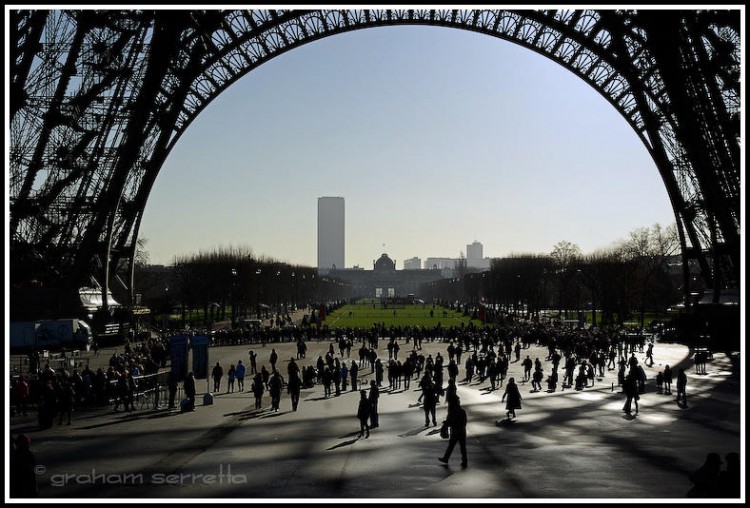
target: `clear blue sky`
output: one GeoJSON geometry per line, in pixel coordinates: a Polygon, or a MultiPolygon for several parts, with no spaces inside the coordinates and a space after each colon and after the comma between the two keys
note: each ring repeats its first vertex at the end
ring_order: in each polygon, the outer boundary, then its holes
{"type": "Polygon", "coordinates": [[[483,244],[485,257],[500,257],[515,253],[549,253],[560,240],[574,242],[585,254],[610,245],[637,228],[672,224],[674,217],[663,182],[644,145],[616,110],[582,80],[549,59],[509,42],[466,31],[439,27],[377,27],[325,38],[276,57],[239,80],[206,108],[181,138],[159,174],[145,210],[140,236],[146,239],[151,264],[170,264],[176,256],[242,246],[257,255],[308,266],[317,266],[317,197],[342,195],[346,202],[346,265],[367,268],[385,251],[402,269],[405,258],[458,257],[474,239],[483,244]]]}

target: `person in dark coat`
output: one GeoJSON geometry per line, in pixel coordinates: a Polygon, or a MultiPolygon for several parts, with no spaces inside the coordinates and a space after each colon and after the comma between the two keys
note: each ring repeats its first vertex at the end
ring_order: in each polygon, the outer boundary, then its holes
{"type": "Polygon", "coordinates": [[[512,415],[514,419],[516,416],[515,409],[522,409],[521,402],[522,397],[513,377],[510,377],[501,401],[504,403],[507,397],[506,408],[507,412],[506,413],[507,419],[510,420],[512,415]]]}
{"type": "Polygon", "coordinates": [[[277,412],[279,412],[281,395],[284,383],[283,377],[280,374],[278,370],[274,370],[274,371],[270,378],[268,383],[269,387],[269,393],[271,397],[271,409],[277,412]]]}
{"type": "Polygon", "coordinates": [[[189,410],[194,411],[195,409],[196,387],[194,372],[190,371],[185,379],[183,388],[185,393],[185,397],[189,400],[189,410]]]}
{"type": "Polygon", "coordinates": [[[626,401],[623,408],[623,412],[630,414],[632,411],[632,404],[635,404],[635,413],[637,416],[639,409],[638,402],[639,398],[637,382],[635,378],[635,373],[630,373],[626,378],[623,389],[626,396],[626,401]]]}
{"type": "Polygon", "coordinates": [[[219,362],[218,361],[212,370],[212,377],[214,381],[214,387],[213,392],[219,392],[220,390],[221,380],[223,376],[224,372],[219,362]]]}
{"type": "Polygon", "coordinates": [[[261,409],[262,405],[262,397],[265,390],[265,382],[261,373],[257,372],[254,377],[252,381],[252,389],[255,399],[255,409],[261,409]]]}
{"type": "Polygon", "coordinates": [[[448,415],[446,419],[446,423],[449,427],[450,431],[450,436],[448,446],[443,456],[438,459],[439,461],[447,464],[455,446],[458,442],[460,448],[462,459],[461,466],[465,468],[468,464],[466,446],[466,438],[467,416],[465,411],[460,405],[460,397],[454,397],[449,404],[448,415]]]}
{"type": "Polygon", "coordinates": [[[665,394],[670,395],[672,394],[672,390],[673,374],[671,369],[669,365],[666,365],[663,372],[664,392],[665,394]]]}
{"type": "Polygon", "coordinates": [[[362,437],[364,433],[366,438],[369,437],[369,429],[368,420],[370,416],[371,405],[368,399],[368,395],[366,390],[360,390],[360,399],[357,412],[357,417],[360,423],[360,432],[358,437],[362,437]]]}
{"type": "Polygon", "coordinates": [[[292,406],[292,411],[297,411],[300,395],[302,385],[302,381],[297,370],[296,372],[291,373],[287,385],[287,391],[290,395],[292,406]]]}
{"type": "Polygon", "coordinates": [[[689,474],[689,480],[693,483],[693,487],[687,492],[687,497],[692,498],[711,498],[718,497],[719,483],[722,461],[718,453],[707,453],[706,460],[702,466],[689,474]]]}
{"type": "Polygon", "coordinates": [[[36,462],[34,455],[30,449],[30,444],[31,440],[29,436],[22,434],[17,436],[13,442],[10,457],[10,497],[15,498],[27,498],[38,497],[37,471],[35,470],[36,462]]]}
{"type": "Polygon", "coordinates": [[[379,389],[375,380],[371,380],[369,392],[368,399],[371,405],[370,416],[370,427],[375,428],[379,426],[378,399],[379,401],[379,389]]]}
{"type": "Polygon", "coordinates": [[[685,368],[681,368],[678,374],[676,383],[677,395],[677,403],[687,407],[686,389],[687,383],[687,376],[684,369],[685,368]]]}
{"type": "Polygon", "coordinates": [[[432,381],[429,373],[425,373],[420,383],[420,387],[422,390],[421,398],[425,415],[425,427],[429,426],[431,417],[432,420],[432,425],[436,427],[436,416],[437,396],[436,387],[432,381]]]}
{"type": "Polygon", "coordinates": [[[351,380],[351,391],[357,391],[357,385],[358,367],[357,363],[352,359],[350,368],[349,373],[351,380]]]}

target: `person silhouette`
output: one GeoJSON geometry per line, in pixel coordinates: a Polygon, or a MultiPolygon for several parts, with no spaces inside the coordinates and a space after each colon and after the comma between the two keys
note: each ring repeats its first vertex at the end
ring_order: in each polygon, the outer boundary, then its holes
{"type": "Polygon", "coordinates": [[[438,459],[441,462],[447,464],[454,449],[458,442],[462,458],[461,465],[464,469],[468,465],[466,445],[466,438],[467,416],[465,411],[460,404],[460,397],[450,398],[448,414],[446,422],[450,430],[450,436],[448,445],[443,456],[438,459]]]}
{"type": "Polygon", "coordinates": [[[718,497],[727,498],[739,498],[741,494],[741,482],[740,457],[737,452],[730,452],[725,456],[726,464],[726,469],[719,472],[718,488],[717,493],[718,497]]]}
{"type": "Polygon", "coordinates": [[[519,390],[514,378],[512,376],[508,381],[505,391],[500,402],[505,402],[507,396],[506,410],[507,410],[506,414],[508,421],[511,417],[516,418],[515,409],[522,409],[521,400],[522,398],[519,390]]]}
{"type": "Polygon", "coordinates": [[[368,399],[368,395],[366,390],[360,390],[360,398],[358,406],[357,414],[360,424],[360,431],[358,437],[363,437],[363,433],[366,439],[369,437],[369,430],[368,420],[370,416],[371,409],[371,405],[368,399]]]}
{"type": "Polygon", "coordinates": [[[688,479],[693,483],[693,487],[687,492],[687,497],[694,498],[712,498],[717,497],[719,488],[719,478],[722,461],[718,453],[711,452],[707,454],[704,464],[690,474],[688,479]]]}
{"type": "Polygon", "coordinates": [[[680,368],[677,376],[676,385],[677,394],[676,397],[677,403],[683,406],[687,406],[686,390],[687,382],[687,376],[684,368],[680,368]]]}
{"type": "Polygon", "coordinates": [[[38,497],[39,494],[37,480],[36,462],[34,454],[30,449],[31,438],[25,434],[20,434],[13,440],[10,456],[10,496],[25,498],[38,497]]]}

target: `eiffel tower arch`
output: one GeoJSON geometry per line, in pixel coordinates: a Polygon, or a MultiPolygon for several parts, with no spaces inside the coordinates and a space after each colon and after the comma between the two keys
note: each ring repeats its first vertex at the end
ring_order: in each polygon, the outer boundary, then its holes
{"type": "Polygon", "coordinates": [[[580,77],[610,102],[636,132],[655,161],[674,209],[682,248],[686,294],[691,286],[687,265],[695,264],[716,302],[722,290],[740,285],[740,68],[740,25],[743,13],[740,8],[719,10],[406,10],[380,9],[328,10],[9,10],[10,43],[9,108],[10,144],[8,153],[10,288],[42,286],[55,292],[56,313],[77,300],[78,287],[101,284],[103,297],[114,284],[132,298],[134,262],[139,229],[149,194],[159,171],[181,135],[210,102],[241,77],[276,56],[310,42],[344,32],[386,25],[429,25],[468,30],[509,41],[548,57],[580,77]]]}

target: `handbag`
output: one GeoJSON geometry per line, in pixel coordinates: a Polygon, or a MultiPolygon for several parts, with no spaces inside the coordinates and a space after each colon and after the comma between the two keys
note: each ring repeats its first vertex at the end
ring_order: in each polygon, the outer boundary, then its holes
{"type": "Polygon", "coordinates": [[[440,431],[440,437],[444,439],[448,439],[450,436],[450,428],[447,422],[448,421],[443,421],[440,431]]]}

